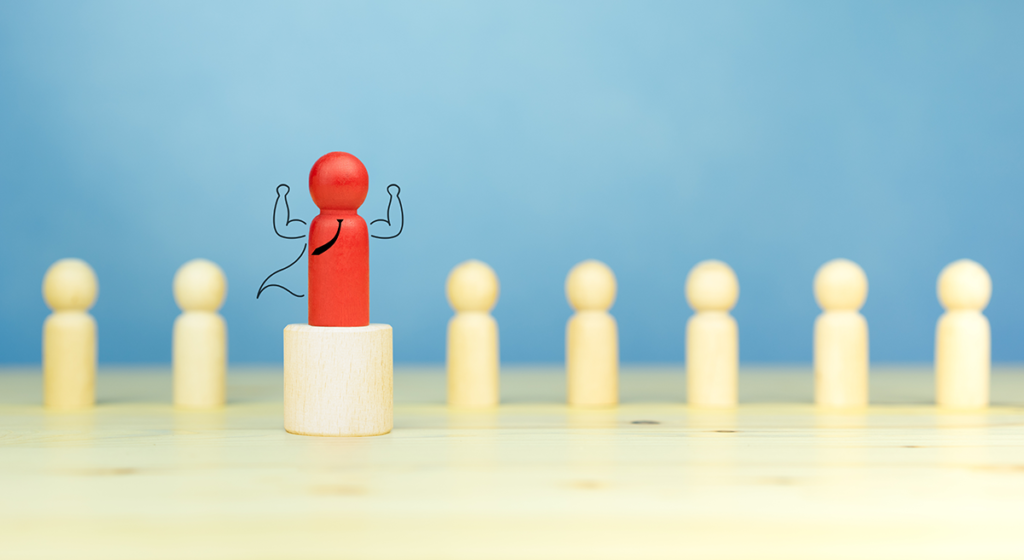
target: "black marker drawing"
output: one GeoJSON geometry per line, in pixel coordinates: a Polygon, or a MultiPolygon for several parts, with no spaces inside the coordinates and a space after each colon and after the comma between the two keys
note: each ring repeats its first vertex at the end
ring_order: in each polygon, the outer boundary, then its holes
{"type": "Polygon", "coordinates": [[[397,237],[401,234],[404,227],[404,210],[399,196],[401,189],[397,184],[390,184],[387,189],[389,196],[389,201],[385,218],[375,220],[369,223],[372,225],[379,222],[386,223],[390,228],[391,224],[391,213],[392,203],[397,201],[399,213],[399,225],[398,232],[390,236],[385,236],[371,235],[371,237],[382,239],[392,239],[397,237]],[[391,187],[395,187],[395,191],[392,195],[391,187]]]}
{"type": "MultiPolygon", "coordinates": [[[[372,228],[385,235],[370,235],[378,239],[395,239],[404,231],[404,211],[400,197],[401,187],[396,184],[390,184],[387,189],[389,199],[385,218],[377,219],[370,222],[368,227],[379,223],[383,225],[372,228]],[[392,206],[397,203],[398,212],[397,227],[397,232],[392,235],[386,235],[394,230],[396,224],[392,224],[392,206]]],[[[277,197],[274,204],[273,215],[273,225],[275,234],[280,238],[289,240],[302,239],[306,237],[305,228],[301,235],[290,236],[282,234],[281,230],[287,229],[290,224],[297,223],[307,226],[307,222],[290,216],[290,209],[287,198],[291,188],[286,184],[279,184],[276,189],[277,197]]],[[[308,244],[304,242],[302,249],[297,258],[286,266],[271,273],[261,284],[257,292],[257,300],[267,288],[278,287],[294,297],[303,298],[305,294],[297,294],[282,285],[274,283],[268,283],[274,276],[290,268],[299,262],[306,251],[308,244]]],[[[338,228],[333,238],[326,243],[312,251],[312,255],[320,255],[332,247],[339,237],[343,219],[338,219],[338,228]]]]}
{"type": "Polygon", "coordinates": [[[263,282],[258,290],[256,298],[259,299],[259,297],[265,289],[272,287],[278,287],[295,297],[304,297],[304,294],[296,294],[287,288],[279,284],[267,284],[268,281],[275,275],[289,268],[298,262],[302,257],[306,250],[306,244],[304,243],[302,250],[292,263],[270,274],[263,282]]]}
{"type": "Polygon", "coordinates": [[[296,222],[307,225],[305,221],[298,219],[292,219],[290,216],[290,208],[288,204],[287,196],[290,191],[290,187],[286,184],[280,184],[277,188],[277,198],[275,201],[273,215],[273,225],[275,234],[284,239],[300,239],[306,237],[305,233],[298,236],[287,236],[283,235],[279,232],[277,227],[279,219],[278,212],[278,207],[279,203],[283,202],[285,211],[284,217],[285,221],[283,225],[286,227],[292,223],[296,222]],[[282,195],[282,186],[285,192],[282,195]]]}
{"type": "Polygon", "coordinates": [[[332,247],[338,238],[340,234],[341,227],[344,220],[342,219],[337,219],[338,225],[336,232],[332,238],[329,241],[313,250],[312,255],[316,256],[321,254],[325,252],[332,247]]]}

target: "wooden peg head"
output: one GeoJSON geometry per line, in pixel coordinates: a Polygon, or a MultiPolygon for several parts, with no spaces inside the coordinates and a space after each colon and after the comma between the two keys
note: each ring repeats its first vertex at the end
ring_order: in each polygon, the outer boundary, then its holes
{"type": "Polygon", "coordinates": [[[815,275],[814,282],[814,294],[820,308],[825,311],[857,311],[863,307],[868,293],[868,281],[865,273],[859,265],[847,259],[835,259],[822,266],[815,275]]]}
{"type": "Polygon", "coordinates": [[[51,265],[45,274],[43,284],[43,294],[45,302],[54,311],[85,311],[91,308],[94,304],[98,294],[98,281],[92,268],[85,262],[79,259],[61,259],[51,265]]]}
{"type": "Polygon", "coordinates": [[[479,260],[470,260],[457,265],[448,276],[446,290],[448,299],[451,306],[456,312],[488,312],[493,308],[497,300],[499,292],[499,284],[497,276],[491,267],[479,260]]]}
{"type": "Polygon", "coordinates": [[[708,260],[700,263],[691,270],[686,281],[686,296],[690,306],[696,311],[700,312],[709,311],[729,311],[735,306],[739,295],[739,286],[737,278],[733,270],[723,262],[715,260],[708,260]]]}
{"type": "Polygon", "coordinates": [[[568,275],[565,286],[567,298],[571,306],[577,311],[606,311],[611,308],[616,296],[617,285],[615,275],[608,266],[598,260],[586,260],[574,266],[568,275]]]}
{"type": "Polygon", "coordinates": [[[310,193],[314,203],[322,210],[356,211],[362,204],[368,193],[368,173],[362,162],[351,154],[344,152],[331,152],[318,159],[311,169],[309,177],[310,193]]]}
{"type": "Polygon", "coordinates": [[[176,273],[173,282],[174,297],[177,304],[182,311],[204,311],[213,312],[218,310],[222,306],[226,292],[226,278],[220,267],[211,261],[204,259],[194,259],[181,266],[176,273]]]}
{"type": "Polygon", "coordinates": [[[981,311],[987,306],[990,300],[992,291],[992,283],[988,272],[977,262],[967,259],[961,259],[946,266],[941,273],[938,280],[938,297],[944,308],[951,311],[962,310],[970,310],[981,311]]]}

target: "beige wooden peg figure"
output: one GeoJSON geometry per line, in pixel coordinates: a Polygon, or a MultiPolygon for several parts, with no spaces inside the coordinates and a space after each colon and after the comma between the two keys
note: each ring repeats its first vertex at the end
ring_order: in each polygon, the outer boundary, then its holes
{"type": "Polygon", "coordinates": [[[485,263],[471,259],[455,267],[447,279],[447,298],[456,315],[448,323],[447,348],[448,404],[453,407],[468,408],[484,408],[497,406],[499,399],[499,348],[497,323],[490,313],[498,298],[499,284],[495,272],[485,263]]]}
{"type": "Polygon", "coordinates": [[[686,368],[688,400],[691,405],[702,407],[734,407],[738,400],[738,327],[736,321],[729,313],[739,298],[739,285],[735,273],[727,264],[714,260],[700,262],[690,271],[686,283],[686,294],[689,304],[696,312],[687,322],[686,347],[686,368]]]}
{"type": "Polygon", "coordinates": [[[814,278],[814,295],[823,312],[815,321],[814,332],[814,359],[815,401],[820,406],[834,408],[855,408],[867,406],[869,381],[869,341],[867,320],[858,312],[867,300],[868,284],[866,275],[860,266],[846,259],[835,259],[822,266],[814,278]]]}
{"type": "Polygon", "coordinates": [[[226,324],[222,316],[217,313],[223,303],[226,292],[226,280],[223,271],[214,263],[204,259],[195,259],[184,264],[174,276],[173,290],[176,303],[183,312],[174,322],[172,358],[174,406],[185,408],[214,408],[225,404],[227,356],[227,339],[226,324]]]}
{"type": "Polygon", "coordinates": [[[570,406],[589,407],[602,407],[613,406],[618,403],[618,373],[619,367],[618,334],[616,321],[608,312],[616,297],[616,279],[611,269],[603,263],[595,260],[588,260],[575,265],[567,277],[565,289],[568,301],[577,313],[567,323],[566,340],[567,399],[570,406]]]}
{"type": "Polygon", "coordinates": [[[936,400],[939,407],[956,408],[983,408],[988,406],[991,362],[990,353],[990,323],[981,311],[989,304],[992,291],[991,278],[985,269],[976,262],[965,259],[950,264],[941,272],[938,282],[938,297],[945,310],[937,325],[935,364],[936,374],[936,400]]]}
{"type": "Polygon", "coordinates": [[[97,354],[97,329],[95,319],[87,312],[94,305],[98,292],[98,282],[93,269],[84,261],[77,259],[62,259],[53,264],[46,272],[43,284],[43,299],[54,312],[45,319],[43,334],[43,398],[45,408],[71,410],[93,407],[95,401],[95,385],[97,354]]]}

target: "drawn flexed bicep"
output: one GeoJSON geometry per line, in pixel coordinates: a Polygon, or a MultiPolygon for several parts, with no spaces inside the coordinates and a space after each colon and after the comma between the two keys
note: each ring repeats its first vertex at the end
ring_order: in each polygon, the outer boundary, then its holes
{"type": "Polygon", "coordinates": [[[404,211],[400,197],[401,188],[396,184],[392,184],[388,186],[389,201],[385,218],[377,219],[369,223],[371,236],[378,239],[392,239],[399,236],[404,228],[404,211]]]}
{"type": "Polygon", "coordinates": [[[287,198],[291,188],[286,184],[280,184],[277,188],[277,198],[274,206],[273,219],[274,231],[280,237],[286,239],[301,239],[306,237],[306,231],[307,223],[300,219],[293,219],[290,215],[290,207],[287,198]]]}

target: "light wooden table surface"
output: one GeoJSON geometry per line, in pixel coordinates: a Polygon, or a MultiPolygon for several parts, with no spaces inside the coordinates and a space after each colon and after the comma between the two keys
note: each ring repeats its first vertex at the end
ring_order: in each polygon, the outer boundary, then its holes
{"type": "Polygon", "coordinates": [[[564,377],[557,368],[507,368],[502,375],[504,405],[495,412],[452,412],[443,407],[444,379],[441,369],[397,370],[395,432],[378,438],[335,439],[294,436],[282,431],[281,372],[232,370],[227,409],[215,412],[184,412],[171,409],[169,370],[100,370],[99,406],[89,413],[44,413],[38,371],[0,370],[0,558],[194,559],[413,558],[459,559],[630,558],[930,558],[1023,558],[1024,550],[1024,369],[1003,368],[993,377],[994,408],[980,413],[938,413],[931,405],[933,383],[928,369],[880,369],[872,371],[872,408],[862,413],[828,414],[813,409],[810,371],[806,368],[747,370],[741,375],[741,407],[731,412],[696,411],[681,404],[685,384],[680,369],[626,369],[622,379],[623,405],[611,411],[572,411],[563,406],[564,377]]]}

